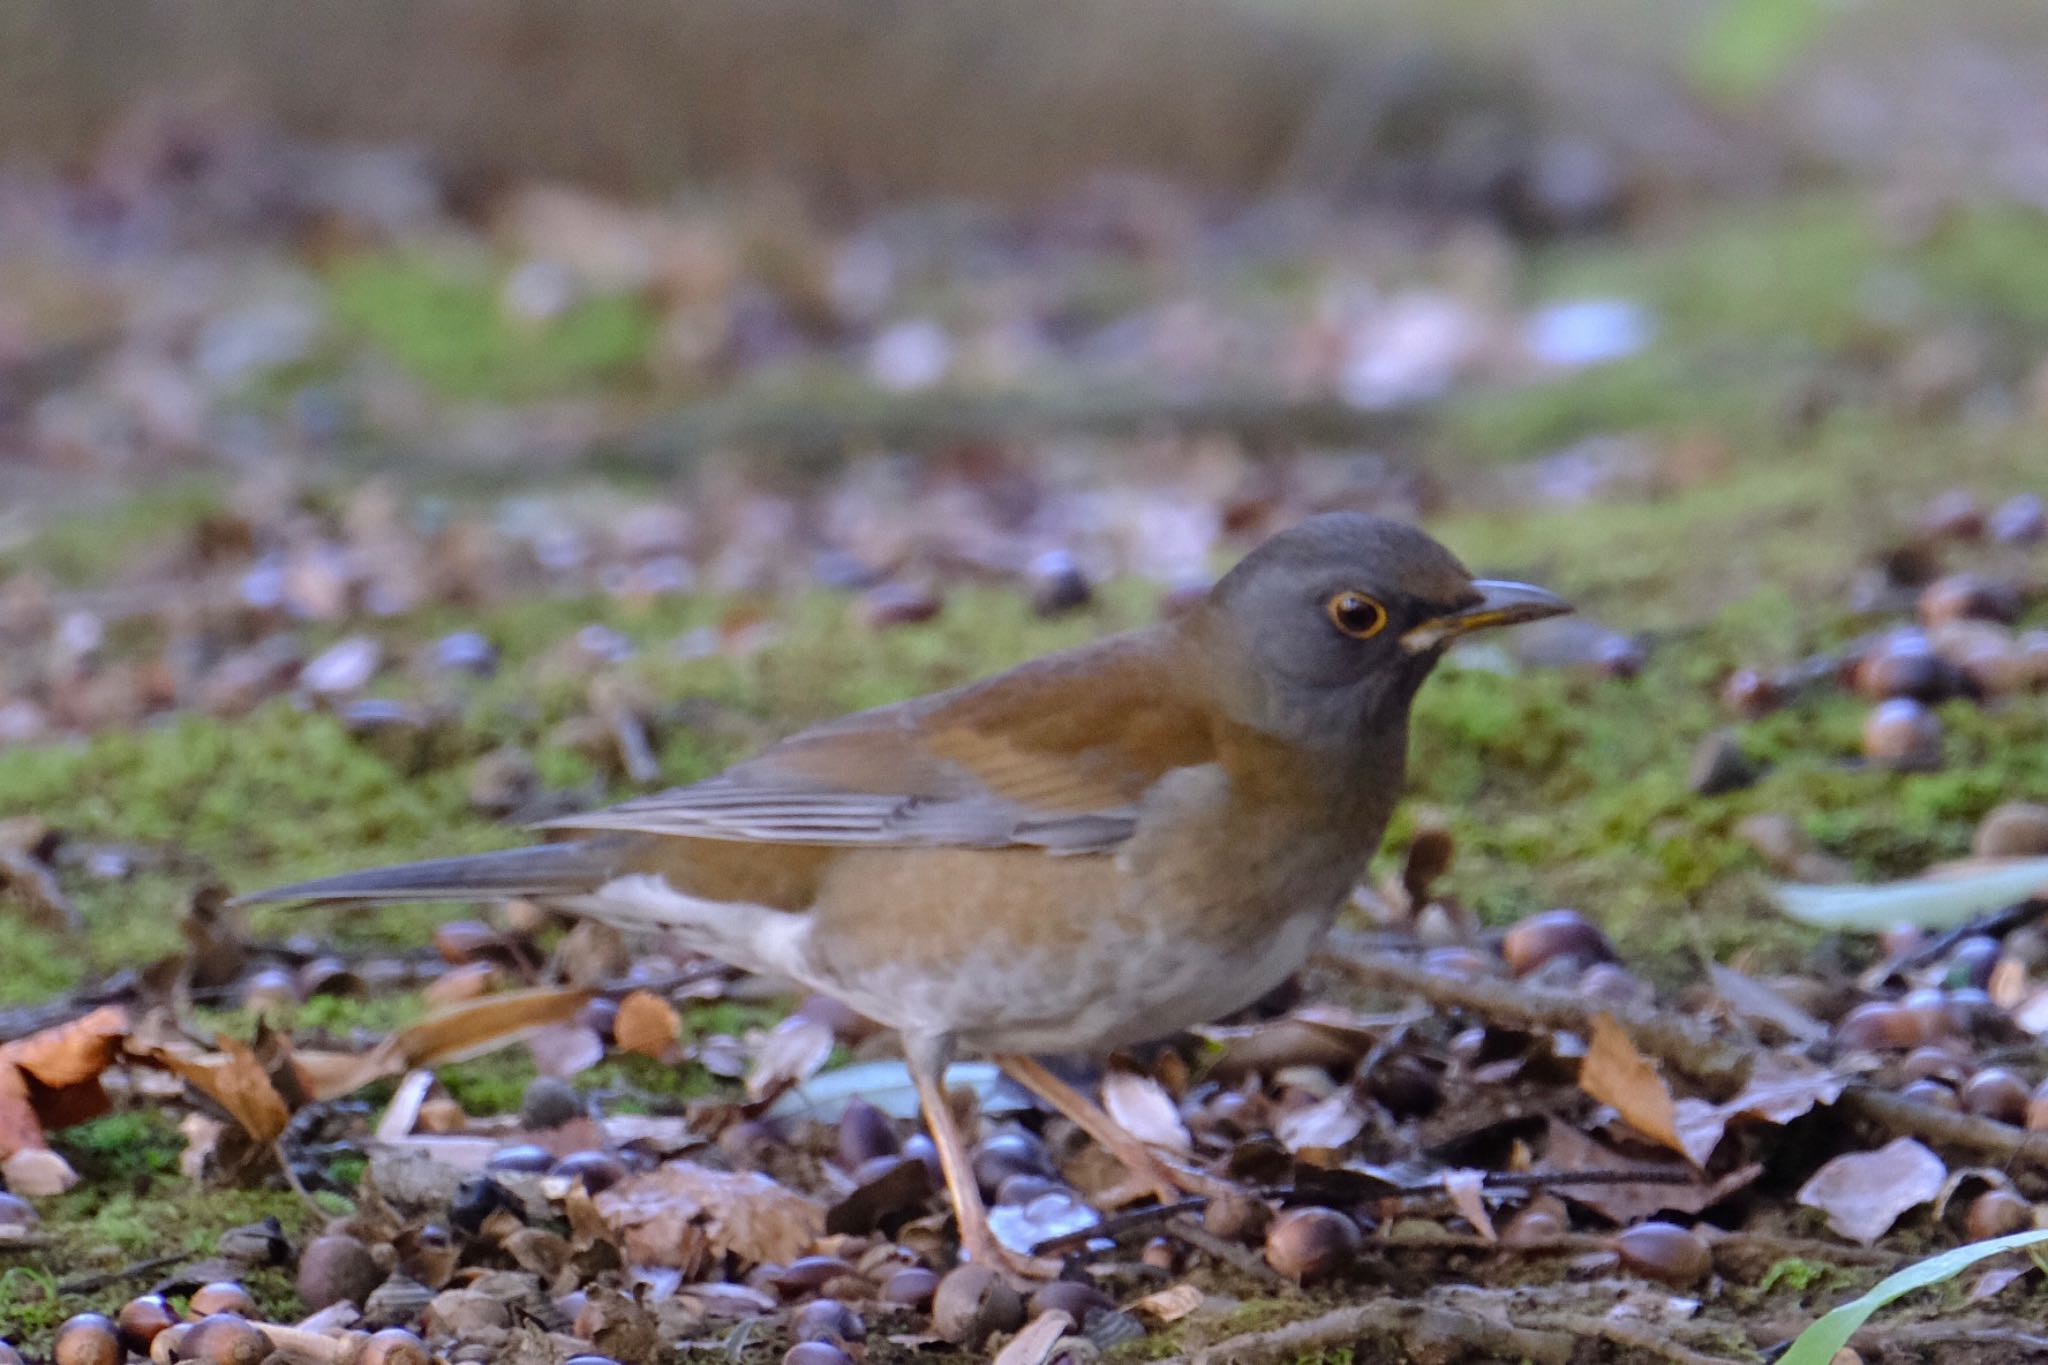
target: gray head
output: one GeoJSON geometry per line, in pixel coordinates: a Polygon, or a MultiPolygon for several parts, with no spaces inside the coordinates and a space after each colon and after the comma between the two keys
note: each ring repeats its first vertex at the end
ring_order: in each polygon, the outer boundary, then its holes
{"type": "Polygon", "coordinates": [[[1259,545],[1213,588],[1203,614],[1202,631],[1219,661],[1236,664],[1224,670],[1233,708],[1247,722],[1313,747],[1353,748],[1372,735],[1401,739],[1412,697],[1453,639],[1470,631],[1551,616],[1571,609],[1560,598],[1527,584],[1475,579],[1448,549],[1411,524],[1355,513],[1330,513],[1311,518],[1259,545]]]}

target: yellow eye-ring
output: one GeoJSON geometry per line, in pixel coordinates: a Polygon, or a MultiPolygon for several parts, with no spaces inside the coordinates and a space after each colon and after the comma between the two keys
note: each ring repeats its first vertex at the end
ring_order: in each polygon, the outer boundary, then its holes
{"type": "Polygon", "coordinates": [[[1387,609],[1373,596],[1354,590],[1345,590],[1334,595],[1326,602],[1326,611],[1333,625],[1343,634],[1361,640],[1373,637],[1386,626],[1388,619],[1387,609]]]}

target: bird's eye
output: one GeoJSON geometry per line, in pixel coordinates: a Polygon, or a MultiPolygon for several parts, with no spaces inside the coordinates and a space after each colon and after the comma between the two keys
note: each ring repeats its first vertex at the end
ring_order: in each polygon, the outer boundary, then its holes
{"type": "Polygon", "coordinates": [[[1384,628],[1388,620],[1387,610],[1377,599],[1360,591],[1348,590],[1334,594],[1326,603],[1326,611],[1333,625],[1343,634],[1361,640],[1371,638],[1384,628]]]}

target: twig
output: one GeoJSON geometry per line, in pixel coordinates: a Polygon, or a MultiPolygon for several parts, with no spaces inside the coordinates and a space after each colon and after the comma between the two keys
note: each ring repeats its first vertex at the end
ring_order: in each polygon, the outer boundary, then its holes
{"type": "Polygon", "coordinates": [[[1210,1233],[1199,1224],[1183,1215],[1167,1221],[1167,1231],[1176,1238],[1277,1289],[1291,1289],[1292,1285],[1260,1257],[1246,1248],[1210,1233]]]}
{"type": "Polygon", "coordinates": [[[1048,1256],[1080,1248],[1097,1239],[1118,1237],[1129,1232],[1167,1221],[1181,1215],[1201,1212],[1209,1201],[1208,1196],[1193,1196],[1169,1204],[1149,1206],[1113,1215],[1089,1227],[1043,1240],[1032,1247],[1031,1255],[1048,1256]]]}
{"type": "Polygon", "coordinates": [[[1614,1017],[1636,1047],[1680,1072],[1713,1086],[1738,1086],[1747,1071],[1748,1053],[1713,1037],[1683,1018],[1609,1003],[1593,1004],[1577,995],[1490,978],[1468,979],[1426,969],[1413,959],[1357,949],[1348,934],[1333,931],[1324,952],[1325,960],[1359,983],[1377,989],[1416,995],[1434,1004],[1463,1008],[1517,1027],[1585,1032],[1600,1012],[1614,1017]]]}
{"type": "Polygon", "coordinates": [[[1530,1320],[1529,1326],[1566,1332],[1576,1337],[1601,1340],[1625,1349],[1630,1353],[1626,1358],[1633,1361],[1662,1361],[1674,1365],[1728,1365],[1731,1357],[1704,1354],[1672,1340],[1631,1326],[1615,1319],[1579,1314],[1544,1314],[1530,1320]]]}
{"type": "MultiPolygon", "coordinates": [[[[1371,1338],[1389,1339],[1408,1360],[1485,1359],[1525,1360],[1538,1365],[1567,1365],[1578,1339],[1570,1332],[1503,1324],[1459,1308],[1438,1304],[1378,1300],[1349,1306],[1306,1320],[1230,1338],[1174,1360],[1169,1365],[1274,1365],[1312,1357],[1326,1348],[1356,1346],[1371,1338]]],[[[1377,1352],[1360,1353],[1360,1359],[1391,1361],[1398,1357],[1377,1352]]]]}
{"type": "Polygon", "coordinates": [[[1937,935],[1924,943],[1900,953],[1881,965],[1874,974],[1881,981],[1898,972],[1937,961],[1964,938],[1978,936],[2001,937],[2048,915],[2048,896],[2033,896],[2025,900],[1974,917],[1937,935]]]}
{"type": "Polygon", "coordinates": [[[322,1218],[330,1217],[332,1212],[322,1206],[300,1180],[285,1149],[283,1139],[271,1143],[273,1153],[290,1188],[311,1211],[322,1218]]]}
{"type": "Polygon", "coordinates": [[[1838,1104],[1896,1133],[1985,1155],[2008,1165],[2048,1166],[2048,1141],[2044,1135],[1984,1117],[1947,1110],[1909,1100],[1859,1081],[1844,1089],[1838,1104]]]}
{"type": "Polygon", "coordinates": [[[129,1279],[140,1277],[177,1262],[182,1258],[176,1254],[156,1257],[129,1265],[116,1270],[87,1275],[60,1282],[57,1287],[58,1292],[64,1294],[79,1294],[92,1293],[129,1279]]]}

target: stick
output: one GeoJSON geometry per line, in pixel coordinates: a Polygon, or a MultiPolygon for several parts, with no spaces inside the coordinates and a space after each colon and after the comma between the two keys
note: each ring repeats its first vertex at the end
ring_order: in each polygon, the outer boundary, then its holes
{"type": "Polygon", "coordinates": [[[1907,1100],[1860,1081],[1846,1088],[1837,1103],[1893,1132],[1993,1157],[2005,1165],[2048,1167],[2048,1136],[1984,1117],[1951,1111],[1907,1100]]]}
{"type": "MultiPolygon", "coordinates": [[[[1493,1322],[1477,1314],[1445,1305],[1379,1300],[1341,1308],[1311,1319],[1229,1338],[1187,1356],[1174,1358],[1168,1365],[1276,1365],[1313,1357],[1326,1348],[1355,1347],[1370,1338],[1391,1339],[1409,1360],[1491,1359],[1524,1360],[1540,1365],[1564,1365],[1572,1359],[1577,1339],[1572,1333],[1493,1322]]],[[[1390,1361],[1396,1358],[1374,1350],[1360,1353],[1360,1360],[1390,1361]]]]}
{"type": "Polygon", "coordinates": [[[1489,978],[1467,979],[1428,970],[1412,959],[1358,949],[1343,931],[1333,931],[1323,953],[1325,960],[1364,986],[1418,996],[1434,1004],[1463,1008],[1518,1027],[1586,1032],[1597,1012],[1614,1016],[1637,1048],[1701,1082],[1733,1088],[1747,1073],[1747,1054],[1679,1017],[1602,1002],[1596,1007],[1577,995],[1489,978]]]}

